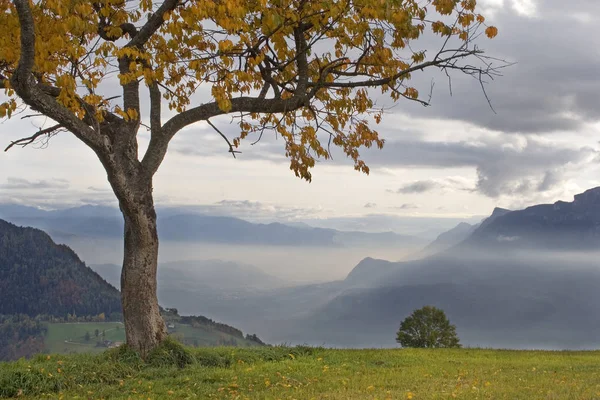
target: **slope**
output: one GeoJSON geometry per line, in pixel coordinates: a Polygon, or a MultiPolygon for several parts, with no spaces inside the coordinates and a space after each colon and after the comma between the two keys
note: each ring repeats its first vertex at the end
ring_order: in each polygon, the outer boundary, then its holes
{"type": "Polygon", "coordinates": [[[0,219],[0,314],[25,314],[31,316],[42,314],[64,317],[68,314],[87,315],[110,314],[121,310],[119,292],[83,263],[73,251],[65,245],[56,245],[47,234],[37,229],[19,227],[0,219]]]}

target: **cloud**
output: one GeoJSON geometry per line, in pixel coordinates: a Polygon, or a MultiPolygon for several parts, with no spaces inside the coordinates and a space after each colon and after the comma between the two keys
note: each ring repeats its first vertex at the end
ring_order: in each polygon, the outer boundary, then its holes
{"type": "Polygon", "coordinates": [[[437,188],[441,187],[440,183],[436,181],[432,180],[422,180],[420,181],[416,181],[405,185],[398,189],[396,193],[406,194],[423,193],[428,192],[437,188]]]}
{"type": "Polygon", "coordinates": [[[443,180],[429,180],[412,182],[400,188],[398,193],[422,193],[436,189],[453,187],[463,190],[475,190],[489,197],[496,197],[504,195],[530,193],[548,190],[561,183],[567,173],[574,173],[592,163],[597,163],[599,152],[591,147],[568,147],[559,143],[553,143],[520,135],[516,136],[481,136],[477,140],[453,142],[419,141],[389,141],[380,153],[370,151],[365,153],[366,164],[374,166],[417,168],[423,167],[440,168],[474,167],[478,178],[474,187],[470,187],[467,180],[455,178],[443,180]]]}
{"type": "Polygon", "coordinates": [[[311,217],[320,213],[324,210],[317,207],[299,207],[279,205],[259,201],[243,200],[236,200],[226,199],[212,204],[202,205],[177,205],[160,207],[159,215],[168,215],[186,213],[194,213],[212,215],[231,216],[255,222],[262,222],[267,223],[275,221],[292,222],[311,217]]]}
{"type": "Polygon", "coordinates": [[[474,191],[473,183],[468,179],[461,177],[446,177],[442,179],[437,179],[419,180],[408,183],[402,186],[398,189],[390,192],[400,194],[420,194],[440,189],[448,189],[468,191],[474,191]]]}
{"type": "Polygon", "coordinates": [[[376,208],[378,204],[370,202],[364,205],[364,208],[376,208]]]}
{"type": "MultiPolygon", "coordinates": [[[[404,112],[414,116],[459,120],[506,133],[556,133],[579,129],[589,123],[600,121],[600,109],[597,105],[597,94],[600,90],[600,82],[597,78],[597,72],[600,68],[600,54],[591,50],[600,47],[600,35],[596,35],[597,25],[600,20],[600,3],[596,0],[575,0],[567,2],[563,0],[506,0],[497,2],[487,22],[499,27],[499,35],[491,41],[480,37],[476,44],[489,55],[515,64],[501,71],[502,75],[493,80],[486,79],[485,89],[496,113],[490,109],[478,80],[460,73],[451,74],[451,92],[448,83],[448,78],[443,71],[428,69],[412,75],[411,84],[426,96],[430,92],[432,77],[435,84],[430,108],[405,102],[402,106],[404,112]]],[[[442,41],[426,38],[429,54],[440,48],[442,41]]],[[[483,6],[483,13],[491,8],[483,6]]]]}
{"type": "Polygon", "coordinates": [[[107,188],[101,187],[90,186],[87,188],[89,191],[96,192],[108,192],[112,193],[112,190],[109,188],[111,187],[105,187],[107,188]]]}
{"type": "Polygon", "coordinates": [[[68,189],[70,185],[68,181],[63,179],[42,180],[32,181],[23,178],[15,177],[8,177],[5,184],[0,184],[0,188],[10,190],[33,189],[37,190],[44,189],[68,189]]]}
{"type": "Polygon", "coordinates": [[[410,203],[406,203],[399,206],[393,208],[395,208],[401,210],[405,210],[416,209],[420,208],[418,205],[410,203]]]}

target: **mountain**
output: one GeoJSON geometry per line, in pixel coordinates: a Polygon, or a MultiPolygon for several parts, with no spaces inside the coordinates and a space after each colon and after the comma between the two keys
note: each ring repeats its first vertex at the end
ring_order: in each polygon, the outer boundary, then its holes
{"type": "Polygon", "coordinates": [[[380,277],[388,274],[394,270],[397,266],[394,262],[367,257],[353,268],[344,281],[344,284],[349,287],[366,286],[371,286],[378,281],[380,277]]]}
{"type": "Polygon", "coordinates": [[[244,244],[290,245],[297,246],[337,246],[333,239],[336,231],[316,228],[306,229],[289,226],[280,223],[260,224],[251,223],[237,218],[188,214],[189,215],[177,215],[158,219],[160,239],[191,242],[195,241],[221,243],[244,244]]]}
{"type": "Polygon", "coordinates": [[[271,293],[222,303],[218,307],[219,313],[253,330],[269,341],[352,347],[394,346],[394,334],[400,322],[415,309],[427,305],[434,305],[445,310],[452,323],[456,325],[462,342],[468,346],[558,349],[587,349],[600,347],[600,270],[598,266],[598,228],[600,220],[600,189],[596,188],[576,196],[573,202],[560,202],[513,211],[498,209],[471,232],[467,238],[454,246],[419,260],[396,262],[366,258],[356,265],[344,281],[282,289],[271,293]],[[259,320],[253,321],[245,317],[253,309],[266,310],[259,320]]]}
{"type": "MultiPolygon", "coordinates": [[[[406,248],[421,245],[423,240],[416,237],[388,232],[377,233],[355,232],[345,232],[332,229],[316,228],[305,225],[288,225],[280,223],[263,224],[250,222],[234,217],[195,214],[182,210],[181,214],[171,207],[162,217],[159,209],[158,227],[160,239],[169,241],[282,246],[314,246],[335,248],[339,247],[370,246],[382,247],[391,246],[406,248]]],[[[57,239],[68,239],[74,237],[107,238],[123,238],[123,220],[118,210],[110,207],[86,206],[62,210],[45,211],[38,208],[6,204],[0,206],[0,217],[17,224],[36,227],[49,233],[57,239]]]]}
{"type": "Polygon", "coordinates": [[[458,244],[464,240],[476,229],[477,225],[473,225],[463,222],[462,222],[448,231],[442,233],[432,242],[419,252],[410,258],[418,259],[433,255],[450,248],[458,244]]]}
{"type": "Polygon", "coordinates": [[[64,245],[58,245],[45,233],[37,229],[19,227],[0,219],[0,314],[25,314],[33,317],[39,314],[44,314],[64,317],[68,314],[89,315],[120,313],[121,309],[119,292],[83,263],[71,249],[64,245]]]}
{"type": "Polygon", "coordinates": [[[501,252],[510,249],[521,249],[591,251],[596,250],[600,244],[600,186],[575,196],[573,202],[558,201],[553,204],[544,204],[532,206],[522,210],[505,213],[488,222],[484,221],[463,244],[478,248],[491,248],[501,252]]]}
{"type": "MultiPolygon", "coordinates": [[[[62,353],[103,351],[104,347],[96,344],[97,340],[90,341],[90,332],[106,329],[110,341],[122,343],[125,339],[125,333],[120,322],[121,312],[120,293],[97,273],[85,265],[69,247],[57,244],[43,231],[33,228],[25,228],[0,220],[0,360],[12,360],[42,352],[62,353]],[[103,322],[109,319],[113,322],[103,322]]],[[[161,273],[171,280],[165,285],[170,292],[187,291],[203,291],[204,287],[197,282],[225,287],[229,276],[232,285],[263,287],[282,284],[278,279],[269,276],[255,267],[217,261],[167,263],[161,273]],[[212,281],[202,281],[203,276],[212,281]]],[[[169,332],[187,344],[195,346],[254,346],[265,344],[255,335],[243,335],[241,331],[229,325],[215,321],[203,316],[180,316],[176,309],[163,309],[162,313],[169,327],[169,332]]],[[[113,265],[94,266],[115,286],[119,285],[120,267],[113,265]]]]}

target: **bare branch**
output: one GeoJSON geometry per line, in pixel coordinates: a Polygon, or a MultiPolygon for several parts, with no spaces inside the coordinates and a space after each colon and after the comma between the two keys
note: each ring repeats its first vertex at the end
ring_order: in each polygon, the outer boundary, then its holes
{"type": "Polygon", "coordinates": [[[474,49],[469,51],[465,51],[442,59],[438,59],[418,64],[403,70],[394,75],[388,77],[377,79],[363,81],[343,82],[321,82],[308,84],[309,86],[335,88],[348,88],[373,87],[385,85],[397,80],[413,72],[434,66],[445,66],[448,62],[462,58],[465,58],[472,55],[483,54],[482,50],[474,49]]]}
{"type": "Polygon", "coordinates": [[[234,146],[233,146],[229,140],[211,121],[207,119],[206,121],[221,137],[225,140],[229,147],[229,151],[232,155],[235,159],[236,158],[235,154],[237,153],[241,153],[240,151],[236,151],[234,146]]]}
{"type": "Polygon", "coordinates": [[[40,129],[39,131],[32,135],[28,137],[19,139],[15,141],[13,141],[6,147],[4,151],[6,152],[12,148],[12,147],[17,146],[25,147],[30,144],[36,141],[40,137],[46,135],[50,136],[56,133],[64,127],[60,124],[58,124],[45,129],[40,129]]]}

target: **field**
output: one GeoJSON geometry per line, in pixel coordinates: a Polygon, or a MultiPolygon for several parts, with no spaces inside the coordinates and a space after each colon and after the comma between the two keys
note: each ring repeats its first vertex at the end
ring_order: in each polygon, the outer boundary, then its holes
{"type": "MultiPolygon", "coordinates": [[[[123,324],[118,322],[92,322],[88,323],[48,323],[48,332],[44,339],[45,352],[56,354],[89,353],[99,353],[105,351],[106,347],[95,346],[98,341],[125,342],[125,335],[123,324]],[[86,341],[86,333],[90,334],[90,339],[86,341]],[[94,336],[97,329],[100,336],[94,336]]],[[[225,343],[230,343],[233,339],[237,346],[251,346],[256,344],[248,340],[237,338],[225,333],[213,330],[207,327],[195,327],[177,323],[175,329],[169,329],[170,333],[174,335],[181,341],[193,346],[213,347],[225,343]]]]}
{"type": "Polygon", "coordinates": [[[26,398],[79,398],[96,399],[105,398],[184,399],[188,398],[209,399],[454,399],[600,399],[600,352],[544,352],[465,349],[445,350],[392,349],[388,350],[336,350],[305,348],[264,347],[260,348],[232,348],[188,349],[194,356],[194,363],[182,368],[171,366],[161,357],[155,358],[148,364],[143,364],[129,353],[115,350],[98,355],[39,356],[33,360],[0,364],[0,397],[20,396],[26,398]]]}
{"type": "Polygon", "coordinates": [[[98,323],[52,323],[48,324],[48,332],[44,339],[45,350],[50,353],[60,353],[67,354],[72,353],[95,352],[100,352],[107,349],[104,347],[96,347],[96,341],[109,340],[113,342],[124,341],[125,337],[123,326],[121,323],[114,322],[98,323]],[[90,336],[89,341],[84,340],[87,332],[90,336]],[[99,337],[94,336],[97,329],[99,333],[99,337]],[[106,333],[102,338],[102,332],[106,333]]]}

